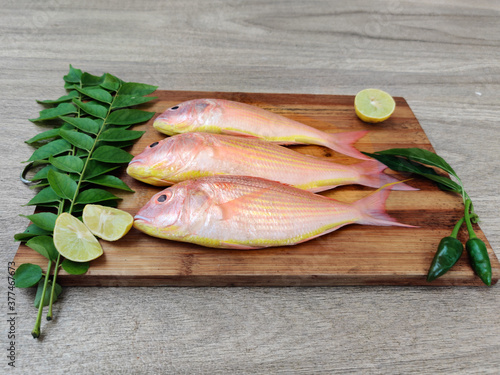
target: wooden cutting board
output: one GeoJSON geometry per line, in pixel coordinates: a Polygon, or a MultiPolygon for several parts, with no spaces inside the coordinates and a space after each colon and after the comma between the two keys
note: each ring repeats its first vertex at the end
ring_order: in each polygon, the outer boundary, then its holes
{"type": "MultiPolygon", "coordinates": [[[[85,275],[73,276],[61,271],[58,281],[64,285],[91,286],[322,286],[345,285],[483,285],[471,269],[465,251],[457,264],[444,276],[431,283],[425,281],[428,269],[440,239],[450,234],[453,226],[463,213],[462,199],[458,195],[441,191],[431,183],[416,176],[402,176],[386,170],[400,178],[413,178],[409,183],[420,191],[393,191],[386,204],[389,214],[401,222],[418,226],[417,228],[384,227],[351,225],[329,234],[295,246],[248,251],[211,249],[196,245],[152,238],[134,229],[116,243],[101,241],[105,254],[93,262],[85,275]]],[[[354,113],[354,96],[168,91],[156,91],[157,99],[141,108],[159,113],[182,101],[198,98],[219,98],[243,102],[261,107],[328,132],[371,130],[355,145],[359,150],[370,152],[396,147],[418,147],[435,151],[404,98],[395,98],[397,106],[393,116],[382,124],[374,125],[361,122],[354,113]]],[[[136,193],[114,192],[123,197],[118,207],[134,215],[159,189],[131,179],[123,170],[118,174],[136,193]]],[[[359,162],[320,146],[294,146],[294,150],[324,159],[349,164],[359,162]]],[[[328,197],[351,202],[368,195],[373,189],[357,186],[346,186],[322,193],[328,197]]],[[[135,155],[153,142],[165,138],[152,127],[153,120],[134,129],[147,131],[129,152],[135,155]]],[[[28,262],[47,267],[47,260],[22,244],[14,259],[16,265],[28,262]]],[[[500,272],[500,264],[481,230],[477,227],[476,233],[487,245],[493,269],[493,283],[497,283],[500,272]]],[[[463,241],[467,240],[466,231],[463,227],[459,237],[463,241]]]]}

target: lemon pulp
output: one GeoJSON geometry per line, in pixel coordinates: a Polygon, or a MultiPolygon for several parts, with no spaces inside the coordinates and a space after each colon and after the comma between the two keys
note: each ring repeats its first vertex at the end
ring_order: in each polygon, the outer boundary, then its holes
{"type": "Polygon", "coordinates": [[[361,91],[356,95],[354,104],[355,106],[355,111],[358,117],[364,122],[375,123],[381,122],[389,118],[395,110],[395,102],[391,95],[384,91],[377,89],[366,89],[361,91]]]}
{"type": "Polygon", "coordinates": [[[102,248],[98,241],[95,237],[83,223],[75,217],[68,213],[63,213],[57,217],[54,229],[54,245],[60,254],[67,259],[77,262],[86,262],[95,259],[103,254],[102,248]]]}
{"type": "Polygon", "coordinates": [[[107,241],[115,241],[126,235],[133,225],[133,217],[129,213],[115,208],[98,205],[87,204],[83,211],[83,222],[93,234],[107,241]]]}

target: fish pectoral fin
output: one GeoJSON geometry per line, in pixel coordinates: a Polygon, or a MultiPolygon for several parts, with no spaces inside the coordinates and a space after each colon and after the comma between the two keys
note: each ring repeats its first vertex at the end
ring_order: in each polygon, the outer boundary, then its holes
{"type": "Polygon", "coordinates": [[[246,133],[237,129],[230,129],[226,128],[225,130],[224,128],[224,134],[238,136],[243,137],[252,138],[256,139],[260,137],[257,136],[252,134],[246,133]]]}
{"type": "Polygon", "coordinates": [[[235,206],[237,205],[234,201],[236,200],[233,200],[219,205],[222,215],[222,220],[225,221],[230,220],[235,214],[236,210],[235,206]]]}
{"type": "Polygon", "coordinates": [[[267,187],[262,189],[259,189],[252,192],[226,202],[218,204],[222,214],[222,220],[230,220],[236,215],[246,206],[251,204],[255,204],[257,199],[268,191],[267,187]]]}

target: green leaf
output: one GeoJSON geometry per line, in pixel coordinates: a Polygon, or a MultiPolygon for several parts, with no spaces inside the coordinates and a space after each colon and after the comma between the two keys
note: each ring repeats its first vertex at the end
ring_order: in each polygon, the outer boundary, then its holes
{"type": "Polygon", "coordinates": [[[27,204],[28,205],[38,205],[50,203],[60,202],[61,199],[50,186],[39,191],[27,204]]]}
{"type": "Polygon", "coordinates": [[[60,116],[60,118],[75,127],[83,131],[89,133],[96,134],[98,133],[100,128],[99,124],[95,121],[89,118],[80,118],[65,116],[60,116]]]}
{"type": "Polygon", "coordinates": [[[420,175],[434,181],[438,183],[439,188],[442,190],[451,191],[459,194],[463,194],[463,191],[461,186],[447,177],[438,175],[436,174],[432,174],[420,173],[420,175]]]}
{"type": "Polygon", "coordinates": [[[70,155],[58,157],[49,157],[49,161],[52,165],[58,169],[66,172],[75,173],[80,173],[84,167],[84,163],[79,157],[70,155]]]}
{"type": "Polygon", "coordinates": [[[56,261],[59,253],[55,247],[54,242],[52,237],[47,235],[43,236],[38,236],[31,239],[26,243],[26,245],[48,259],[49,260],[56,261]]]}
{"type": "Polygon", "coordinates": [[[96,149],[92,155],[92,159],[103,162],[110,163],[128,163],[132,160],[133,156],[127,152],[123,150],[116,147],[105,145],[106,146],[101,146],[96,149]]]}
{"type": "MultiPolygon", "coordinates": [[[[71,150],[71,144],[66,141],[67,140],[61,139],[57,139],[42,146],[34,151],[34,152],[28,160],[28,161],[32,161],[43,160],[47,159],[51,156],[54,156],[70,150],[71,150]]],[[[59,131],[63,131],[62,129],[59,131]]]]}
{"type": "Polygon", "coordinates": [[[90,264],[90,262],[77,262],[71,261],[68,259],[64,259],[62,263],[61,264],[62,268],[69,274],[74,275],[79,275],[84,274],[88,271],[90,264]]]}
{"type": "Polygon", "coordinates": [[[34,237],[44,235],[48,235],[52,232],[44,230],[34,224],[30,224],[26,229],[24,232],[15,234],[14,236],[14,240],[17,241],[21,241],[23,242],[28,240],[34,237]]]}
{"type": "Polygon", "coordinates": [[[108,116],[107,123],[117,125],[130,125],[145,122],[149,120],[154,116],[155,112],[151,112],[134,109],[120,109],[122,110],[117,110],[113,112],[108,116]]]}
{"type": "Polygon", "coordinates": [[[52,138],[59,137],[59,128],[54,128],[56,129],[51,129],[38,134],[25,142],[25,143],[30,144],[44,140],[46,140],[52,138]]]}
{"type": "Polygon", "coordinates": [[[129,82],[127,82],[123,84],[118,92],[118,95],[127,95],[142,96],[150,94],[154,92],[154,91],[159,87],[141,83],[129,82]]]}
{"type": "Polygon", "coordinates": [[[70,103],[61,103],[56,107],[43,110],[39,112],[39,117],[34,119],[28,120],[34,122],[49,120],[58,118],[60,116],[74,113],[78,113],[74,105],[70,103]]]}
{"type": "Polygon", "coordinates": [[[76,151],[75,157],[76,156],[82,158],[86,158],[88,156],[89,152],[89,151],[83,149],[79,149],[79,147],[76,151]]]}
{"type": "Polygon", "coordinates": [[[378,154],[363,153],[381,162],[391,169],[401,172],[414,173],[432,180],[438,182],[438,187],[443,190],[454,191],[461,194],[462,190],[460,186],[450,179],[446,177],[438,175],[436,171],[431,168],[396,155],[384,154],[378,154]]]}
{"type": "Polygon", "coordinates": [[[20,215],[28,219],[36,225],[42,229],[49,231],[53,231],[54,229],[55,222],[57,218],[57,215],[53,213],[47,212],[40,212],[42,213],[38,213],[30,215],[20,215]]]}
{"type": "Polygon", "coordinates": [[[363,153],[381,162],[391,169],[395,171],[420,174],[421,173],[436,173],[432,168],[424,166],[424,165],[412,162],[405,158],[393,155],[386,155],[366,153],[363,153]]]}
{"type": "Polygon", "coordinates": [[[42,277],[42,270],[40,266],[29,263],[24,263],[17,268],[13,277],[15,281],[15,286],[19,288],[27,288],[33,286],[39,282],[42,277]]]}
{"type": "Polygon", "coordinates": [[[65,82],[64,87],[65,89],[69,91],[70,90],[74,90],[78,87],[80,86],[77,84],[69,83],[65,82]]]}
{"type": "Polygon", "coordinates": [[[99,129],[101,129],[103,125],[104,121],[103,119],[97,118],[93,120],[98,126],[99,129]]]}
{"type": "Polygon", "coordinates": [[[75,83],[79,83],[82,75],[82,71],[80,69],[76,69],[71,66],[70,64],[69,73],[65,76],[63,78],[65,82],[70,84],[75,83]]]}
{"type": "Polygon", "coordinates": [[[449,164],[442,158],[436,154],[430,151],[424,149],[418,148],[394,148],[377,152],[377,154],[399,156],[407,158],[413,161],[440,168],[452,175],[458,178],[457,174],[449,164]]]}
{"type": "Polygon", "coordinates": [[[95,177],[91,179],[88,179],[85,181],[95,184],[108,187],[124,190],[125,191],[134,192],[131,188],[126,185],[127,184],[117,177],[110,175],[103,175],[101,176],[95,177]]]}
{"type": "MultiPolygon", "coordinates": [[[[42,180],[38,182],[37,181],[36,185],[28,187],[31,189],[40,188],[44,188],[49,186],[49,184],[47,180],[42,180]]],[[[57,207],[57,205],[53,204],[43,204],[40,206],[47,207],[57,207]]]]}
{"type": "Polygon", "coordinates": [[[132,95],[117,95],[114,100],[111,108],[114,109],[128,107],[137,105],[145,103],[155,99],[157,99],[157,97],[147,97],[132,95]]]}
{"type": "Polygon", "coordinates": [[[97,87],[88,87],[86,88],[77,88],[78,91],[86,96],[87,96],[100,102],[108,103],[108,104],[112,102],[113,98],[111,94],[105,90],[97,87]]]}
{"type": "Polygon", "coordinates": [[[113,142],[119,142],[126,141],[135,140],[141,137],[146,131],[139,131],[127,130],[119,128],[110,128],[102,133],[99,139],[102,141],[113,142]]]}
{"type": "Polygon", "coordinates": [[[67,175],[50,170],[48,173],[47,178],[49,182],[50,186],[57,195],[65,199],[72,200],[74,196],[77,189],[77,183],[67,175]]]}
{"type": "Polygon", "coordinates": [[[107,191],[102,189],[90,189],[82,191],[76,198],[76,203],[81,204],[90,204],[104,201],[109,200],[118,200],[122,199],[107,191]]]}
{"type": "Polygon", "coordinates": [[[87,167],[84,174],[84,178],[87,180],[104,174],[114,170],[120,167],[120,165],[104,163],[99,162],[95,160],[90,160],[88,163],[87,167]]]}
{"type": "Polygon", "coordinates": [[[103,76],[96,76],[86,72],[85,71],[82,75],[81,80],[82,85],[85,86],[96,86],[100,85],[103,81],[103,76]]]}
{"type": "Polygon", "coordinates": [[[103,82],[99,85],[103,88],[112,91],[117,91],[120,87],[121,83],[120,79],[108,73],[107,72],[104,76],[103,82]]]}
{"type": "Polygon", "coordinates": [[[89,151],[92,149],[95,139],[90,136],[86,134],[75,131],[70,131],[61,129],[60,132],[61,137],[75,146],[89,151]]]}
{"type": "Polygon", "coordinates": [[[121,142],[115,141],[111,141],[109,142],[102,142],[101,146],[102,145],[110,145],[119,148],[123,149],[132,146],[134,143],[134,141],[127,141],[121,142]]]}
{"type": "MultiPolygon", "coordinates": [[[[43,292],[44,280],[40,280],[38,284],[37,290],[34,303],[35,307],[35,308],[39,308],[41,300],[41,297],[43,292]]],[[[52,282],[50,279],[47,284],[47,287],[45,292],[44,299],[42,305],[44,306],[48,306],[50,302],[50,297],[52,293],[52,282]]],[[[53,302],[57,301],[58,296],[62,293],[62,287],[58,284],[56,283],[54,288],[54,292],[55,294],[53,298],[53,302]]]]}
{"type": "Polygon", "coordinates": [[[55,100],[37,100],[38,103],[43,104],[57,104],[70,101],[74,98],[77,98],[79,95],[78,91],[74,90],[72,90],[66,95],[62,96],[59,98],[55,100]]]}
{"type": "Polygon", "coordinates": [[[107,116],[108,110],[105,106],[99,104],[93,101],[85,103],[81,101],[74,98],[73,103],[82,110],[91,116],[103,119],[107,116]]]}
{"type": "MultiPolygon", "coordinates": [[[[60,171],[52,165],[50,164],[48,164],[37,172],[31,179],[31,181],[39,181],[45,179],[47,179],[47,174],[49,170],[51,170],[60,171]]],[[[50,156],[49,159],[51,158],[50,156]]]]}

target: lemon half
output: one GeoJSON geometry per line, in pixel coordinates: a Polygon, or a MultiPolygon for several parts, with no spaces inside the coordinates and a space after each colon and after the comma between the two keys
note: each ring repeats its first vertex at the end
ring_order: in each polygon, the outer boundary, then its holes
{"type": "Polygon", "coordinates": [[[93,234],[107,241],[115,241],[126,235],[133,225],[133,217],[129,213],[115,208],[98,205],[87,204],[83,211],[83,222],[93,234]]]}
{"type": "Polygon", "coordinates": [[[389,118],[395,110],[395,102],[391,95],[379,89],[366,89],[361,91],[356,95],[354,105],[357,116],[364,122],[375,123],[381,122],[389,118]]]}
{"type": "Polygon", "coordinates": [[[97,258],[103,254],[103,250],[100,244],[96,238],[82,222],[75,217],[68,213],[62,213],[57,218],[54,229],[54,245],[60,254],[67,259],[77,262],[86,262],[97,258]]]}

